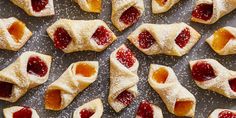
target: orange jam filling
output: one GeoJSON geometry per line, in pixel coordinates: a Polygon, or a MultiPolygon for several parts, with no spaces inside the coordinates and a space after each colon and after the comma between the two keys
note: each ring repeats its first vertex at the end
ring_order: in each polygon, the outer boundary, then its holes
{"type": "Polygon", "coordinates": [[[61,91],[59,90],[51,90],[47,92],[45,96],[45,106],[48,108],[58,110],[56,109],[60,109],[61,105],[61,91]]]}
{"type": "Polygon", "coordinates": [[[101,3],[102,5],[101,0],[87,0],[89,6],[91,10],[91,11],[96,12],[100,12],[101,10],[101,3]]]}
{"type": "Polygon", "coordinates": [[[168,0],[156,0],[156,1],[160,6],[164,6],[167,1],[168,0]]]}
{"type": "Polygon", "coordinates": [[[163,67],[160,68],[153,73],[153,78],[157,81],[155,82],[161,83],[165,83],[166,80],[168,76],[168,71],[163,67]]]}
{"type": "Polygon", "coordinates": [[[16,42],[18,43],[24,34],[25,24],[20,21],[15,21],[8,29],[8,31],[11,35],[12,37],[15,41],[16,42]]]}
{"type": "Polygon", "coordinates": [[[180,116],[184,116],[191,110],[193,106],[193,102],[191,101],[177,101],[175,104],[175,106],[174,111],[175,115],[180,116]]]}
{"type": "Polygon", "coordinates": [[[220,50],[224,48],[225,46],[229,41],[230,40],[234,38],[235,38],[230,32],[223,28],[222,28],[218,30],[214,33],[214,39],[212,45],[215,50],[220,50]]]}
{"type": "Polygon", "coordinates": [[[96,69],[90,65],[83,63],[81,63],[77,65],[76,68],[76,75],[81,75],[85,77],[89,77],[93,75],[96,71],[96,69]]]}

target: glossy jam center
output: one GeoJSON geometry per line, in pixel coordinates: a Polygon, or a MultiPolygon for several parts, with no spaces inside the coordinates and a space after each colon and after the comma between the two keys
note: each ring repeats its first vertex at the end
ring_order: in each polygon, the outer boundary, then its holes
{"type": "Polygon", "coordinates": [[[197,63],[193,65],[192,70],[192,75],[194,80],[201,82],[213,79],[216,77],[214,70],[211,65],[204,61],[201,61],[197,62],[197,63]]]}
{"type": "Polygon", "coordinates": [[[123,13],[120,18],[121,21],[127,25],[131,25],[135,23],[139,18],[141,14],[140,13],[138,9],[134,7],[131,7],[124,12],[123,13]]]}
{"type": "Polygon", "coordinates": [[[80,118],[90,118],[95,112],[93,110],[87,109],[82,109],[80,112],[80,118]]]}
{"type": "Polygon", "coordinates": [[[69,44],[72,40],[72,39],[68,33],[64,28],[57,28],[57,29],[54,34],[54,43],[55,47],[61,49],[65,49],[69,44]]]}
{"type": "Polygon", "coordinates": [[[154,112],[152,107],[151,104],[147,101],[142,101],[139,106],[138,108],[137,115],[138,116],[142,118],[153,118],[153,112],[154,112]]]}
{"type": "Polygon", "coordinates": [[[18,43],[22,37],[23,37],[25,28],[25,24],[19,21],[15,21],[8,29],[8,31],[11,35],[13,39],[14,39],[16,43],[18,43]]]}
{"type": "Polygon", "coordinates": [[[93,75],[96,71],[96,69],[90,65],[83,63],[81,63],[77,65],[76,68],[76,73],[77,75],[81,75],[85,77],[89,77],[93,75]]]}
{"type": "Polygon", "coordinates": [[[229,84],[231,89],[235,92],[236,92],[236,78],[231,80],[230,79],[229,84]]]}
{"type": "Polygon", "coordinates": [[[13,84],[5,82],[1,82],[0,80],[0,97],[6,98],[10,98],[12,93],[13,85],[13,84]]]}
{"type": "Polygon", "coordinates": [[[48,3],[48,0],[31,0],[32,7],[35,12],[39,12],[45,8],[48,3]]]}
{"type": "Polygon", "coordinates": [[[140,33],[138,37],[139,46],[144,49],[150,48],[155,42],[155,40],[151,34],[147,31],[144,31],[140,33]]]}
{"type": "Polygon", "coordinates": [[[177,101],[175,104],[175,106],[174,111],[177,116],[184,116],[191,110],[193,106],[193,102],[191,101],[177,101]]]}
{"type": "Polygon", "coordinates": [[[218,30],[214,33],[214,37],[213,41],[212,46],[215,50],[220,50],[224,48],[225,46],[229,41],[230,40],[235,38],[232,34],[223,28],[222,28],[218,30]]]}
{"type": "Polygon", "coordinates": [[[157,81],[155,82],[161,83],[165,83],[166,80],[168,76],[169,75],[167,70],[164,68],[162,67],[160,68],[153,73],[153,78],[157,81]]]}
{"type": "Polygon", "coordinates": [[[127,91],[124,91],[118,95],[116,99],[123,104],[127,106],[127,105],[131,104],[134,98],[134,95],[131,93],[127,91]]]}
{"type": "Polygon", "coordinates": [[[31,56],[28,61],[27,68],[27,72],[30,74],[36,75],[40,77],[42,77],[46,75],[48,71],[48,67],[47,67],[46,63],[37,56],[31,56]]]}
{"type": "Polygon", "coordinates": [[[135,58],[133,54],[130,49],[126,48],[122,48],[118,50],[116,56],[116,57],[120,63],[127,67],[128,68],[132,67],[135,62],[135,58]]]}
{"type": "Polygon", "coordinates": [[[180,48],[184,48],[189,41],[191,36],[190,33],[190,32],[189,28],[184,28],[186,29],[182,30],[180,34],[176,37],[175,42],[180,48]]]}
{"type": "Polygon", "coordinates": [[[192,15],[193,17],[207,21],[207,20],[211,19],[211,18],[213,14],[213,4],[208,4],[202,3],[204,4],[200,4],[196,6],[192,13],[192,15]]]}
{"type": "Polygon", "coordinates": [[[104,45],[108,44],[111,40],[111,35],[110,31],[109,31],[103,26],[102,26],[98,27],[98,28],[95,32],[92,37],[93,41],[94,39],[95,41],[98,45],[104,45]]]}
{"type": "Polygon", "coordinates": [[[236,113],[230,112],[232,111],[225,110],[221,112],[220,112],[218,116],[218,118],[236,118],[236,113]]]}
{"type": "Polygon", "coordinates": [[[100,12],[101,10],[101,3],[102,5],[101,0],[87,0],[89,6],[91,10],[91,11],[96,12],[100,12]]]}
{"type": "Polygon", "coordinates": [[[32,118],[32,110],[29,108],[26,107],[22,108],[22,109],[18,111],[13,113],[13,118],[32,118]]]}
{"type": "Polygon", "coordinates": [[[51,90],[47,92],[45,96],[45,105],[47,108],[54,109],[60,109],[61,105],[61,91],[59,90],[51,90]]]}
{"type": "Polygon", "coordinates": [[[164,6],[167,1],[168,0],[156,0],[156,1],[160,6],[164,6]]]}

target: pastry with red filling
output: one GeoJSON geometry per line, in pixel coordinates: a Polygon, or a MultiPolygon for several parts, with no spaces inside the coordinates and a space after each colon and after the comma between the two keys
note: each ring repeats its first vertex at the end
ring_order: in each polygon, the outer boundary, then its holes
{"type": "Polygon", "coordinates": [[[24,107],[20,106],[14,106],[12,107],[11,107],[3,109],[3,113],[5,118],[40,118],[37,112],[35,112],[37,111],[29,107],[25,107],[24,105],[24,107]]]}
{"type": "Polygon", "coordinates": [[[208,118],[236,118],[236,110],[224,109],[215,109],[209,116],[208,118]]]}
{"type": "Polygon", "coordinates": [[[141,101],[138,108],[136,113],[136,117],[134,118],[163,118],[163,114],[161,109],[157,106],[148,102],[149,101],[144,100],[142,101],[141,101]]]}
{"type": "Polygon", "coordinates": [[[166,12],[171,9],[174,5],[178,3],[180,0],[152,0],[152,11],[154,14],[158,14],[166,12]]]}
{"type": "Polygon", "coordinates": [[[78,3],[81,9],[88,12],[100,13],[102,8],[102,0],[75,0],[76,3],[78,3]]]}

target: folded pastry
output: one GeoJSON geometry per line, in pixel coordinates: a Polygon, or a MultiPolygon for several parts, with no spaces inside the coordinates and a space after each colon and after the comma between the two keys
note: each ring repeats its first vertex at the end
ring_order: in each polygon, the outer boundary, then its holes
{"type": "Polygon", "coordinates": [[[80,8],[85,11],[90,12],[100,13],[102,8],[102,0],[75,0],[75,2],[79,4],[80,8]]]}
{"type": "Polygon", "coordinates": [[[162,110],[157,106],[152,104],[147,101],[143,100],[139,105],[136,115],[136,118],[163,118],[162,110]]]}
{"type": "Polygon", "coordinates": [[[86,20],[88,21],[82,20],[74,20],[62,19],[57,21],[51,26],[47,29],[48,34],[53,41],[55,47],[60,49],[66,53],[69,53],[79,51],[83,51],[87,50],[100,52],[101,51],[102,51],[110,45],[116,38],[115,34],[110,30],[106,23],[101,20],[86,20]]]}
{"type": "Polygon", "coordinates": [[[144,11],[144,5],[143,0],[112,0],[112,14],[111,19],[114,25],[117,29],[121,31],[129,27],[138,21],[138,20],[142,15],[144,11]]]}
{"type": "Polygon", "coordinates": [[[18,51],[29,39],[32,35],[32,32],[27,28],[23,22],[13,17],[9,17],[11,18],[1,19],[0,20],[0,49],[5,49],[9,50],[18,51]]]}
{"type": "Polygon", "coordinates": [[[51,56],[45,55],[38,53],[29,51],[24,53],[13,63],[7,67],[0,71],[0,100],[3,100],[11,102],[15,102],[21,97],[30,89],[42,84],[47,81],[50,69],[51,63],[51,56]]]}
{"type": "Polygon", "coordinates": [[[174,114],[177,116],[179,116],[194,117],[196,104],[196,100],[194,96],[184,87],[181,85],[177,78],[177,77],[174,72],[170,67],[160,65],[156,65],[152,64],[150,67],[149,78],[148,76],[148,81],[151,87],[159,94],[166,106],[170,113],[174,114]]]}
{"type": "Polygon", "coordinates": [[[236,110],[224,109],[215,109],[210,115],[208,118],[236,118],[236,110]]]}
{"type": "Polygon", "coordinates": [[[144,53],[148,55],[165,54],[167,55],[182,56],[190,51],[190,50],[197,42],[200,38],[200,34],[195,30],[191,27],[184,23],[176,23],[172,24],[144,24],[139,27],[132,33],[128,36],[128,39],[140,50],[144,53]]]}
{"type": "Polygon", "coordinates": [[[12,107],[3,109],[3,113],[5,118],[39,118],[39,116],[37,112],[35,112],[37,111],[33,109],[28,107],[14,106],[12,107]]]}
{"type": "Polygon", "coordinates": [[[156,14],[167,12],[169,10],[177,3],[181,0],[152,0],[152,12],[156,14]]]}
{"type": "Polygon", "coordinates": [[[50,16],[55,14],[54,9],[53,0],[9,0],[13,3],[25,11],[28,15],[37,17],[50,16]]]}
{"type": "Polygon", "coordinates": [[[124,108],[133,102],[133,101],[138,95],[137,82],[138,84],[139,78],[137,75],[137,72],[139,64],[138,60],[136,58],[133,54],[130,49],[129,49],[124,45],[122,45],[111,54],[110,59],[110,88],[109,92],[108,101],[112,108],[117,112],[121,111],[124,108]]]}
{"type": "Polygon", "coordinates": [[[71,64],[65,72],[54,82],[50,85],[48,87],[46,90],[45,95],[45,108],[51,110],[61,110],[68,106],[73,100],[77,95],[79,93],[89,86],[92,83],[97,79],[98,71],[98,62],[96,61],[82,61],[78,62],[71,64]]]}
{"type": "Polygon", "coordinates": [[[234,99],[236,98],[236,72],[234,71],[229,70],[222,65],[217,61],[212,59],[199,59],[201,60],[190,61],[190,66],[192,74],[193,79],[200,88],[209,90],[214,91],[225,96],[229,98],[234,99]]]}
{"type": "Polygon", "coordinates": [[[214,34],[207,39],[206,40],[206,41],[211,47],[214,51],[220,55],[223,55],[236,54],[236,28],[227,26],[228,27],[225,27],[221,28],[216,31],[215,32],[214,34]]]}
{"type": "Polygon", "coordinates": [[[219,20],[220,18],[234,10],[236,7],[236,1],[234,0],[196,0],[196,4],[195,7],[192,12],[192,16],[191,20],[197,22],[205,24],[212,24],[219,20]]]}
{"type": "Polygon", "coordinates": [[[84,104],[84,105],[81,106],[76,109],[73,115],[73,118],[101,118],[103,113],[103,104],[101,100],[102,99],[97,98],[99,99],[96,99],[84,104]]]}

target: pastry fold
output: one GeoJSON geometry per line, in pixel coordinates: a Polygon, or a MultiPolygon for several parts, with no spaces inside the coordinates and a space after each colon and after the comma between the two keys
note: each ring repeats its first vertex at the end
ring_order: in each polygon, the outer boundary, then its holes
{"type": "Polygon", "coordinates": [[[77,20],[61,19],[57,21],[47,29],[48,34],[53,41],[55,46],[63,51],[63,52],[68,53],[80,51],[88,51],[86,50],[100,52],[107,48],[112,42],[116,40],[116,36],[115,35],[109,28],[104,21],[100,20],[77,20]],[[61,47],[58,46],[65,44],[65,42],[68,44],[61,47]],[[63,35],[60,35],[62,31],[63,35]],[[68,41],[64,41],[66,38],[68,41]],[[63,37],[65,35],[68,37],[63,37]]]}
{"type": "Polygon", "coordinates": [[[224,118],[228,118],[226,117],[233,118],[236,116],[236,110],[224,109],[215,109],[209,116],[208,118],[222,118],[220,117],[224,118]],[[228,115],[232,113],[232,116],[228,115]]]}
{"type": "Polygon", "coordinates": [[[81,9],[88,12],[100,13],[102,8],[102,0],[75,0],[76,3],[78,3],[81,9]]]}
{"type": "MultiPolygon", "coordinates": [[[[33,108],[18,106],[15,106],[11,107],[3,109],[3,112],[4,118],[14,118],[13,115],[14,113],[19,112],[22,110],[21,114],[23,111],[23,113],[27,112],[28,113],[27,116],[29,113],[33,113],[31,114],[31,118],[40,118],[37,112],[33,108]]],[[[25,117],[27,117],[26,115],[25,117]]]]}
{"type": "Polygon", "coordinates": [[[4,49],[8,50],[17,51],[27,42],[32,35],[32,32],[27,28],[23,22],[13,17],[9,17],[11,18],[0,19],[0,49],[4,49]]]}
{"type": "Polygon", "coordinates": [[[236,98],[236,88],[235,90],[236,83],[235,85],[236,79],[236,72],[228,69],[226,68],[217,61],[213,59],[202,59],[198,60],[190,61],[190,66],[193,78],[195,82],[200,88],[210,90],[216,92],[229,98],[234,99],[236,98]],[[196,69],[199,67],[203,67],[204,71],[205,71],[209,72],[203,76],[207,78],[207,80],[203,81],[196,80],[199,78],[200,79],[205,79],[196,76],[203,75],[201,70],[200,72],[200,69],[196,69]],[[204,66],[205,64],[207,66],[204,66]],[[203,63],[204,65],[202,65],[203,63]],[[210,73],[210,77],[209,75],[210,73]],[[209,70],[206,70],[207,69],[209,70]],[[197,70],[199,71],[196,71],[197,70]]]}
{"type": "MultiPolygon", "coordinates": [[[[137,75],[137,71],[139,66],[139,62],[138,61],[135,57],[131,55],[134,61],[132,66],[131,67],[127,67],[120,62],[117,58],[117,54],[119,50],[121,53],[125,53],[127,51],[131,51],[124,45],[122,45],[114,51],[110,56],[110,87],[109,92],[108,101],[111,107],[117,112],[121,111],[123,109],[129,105],[138,95],[137,82],[138,84],[139,78],[137,75]]],[[[123,61],[126,61],[126,59],[123,59],[123,61]]],[[[123,54],[126,55],[130,55],[128,54],[123,54]]]]}
{"type": "Polygon", "coordinates": [[[186,88],[181,85],[177,78],[177,77],[174,72],[170,67],[159,65],[152,64],[150,67],[149,78],[148,76],[148,81],[151,87],[159,94],[166,106],[169,111],[177,116],[181,116],[194,117],[196,104],[196,100],[193,94],[189,92],[186,88]]]}
{"type": "Polygon", "coordinates": [[[152,12],[155,14],[163,13],[166,12],[171,9],[174,5],[180,1],[181,0],[152,0],[152,12]]]}
{"type": "Polygon", "coordinates": [[[40,85],[47,81],[48,79],[51,63],[51,56],[29,51],[24,53],[14,62],[7,67],[0,71],[0,89],[1,87],[0,94],[0,100],[3,100],[11,102],[15,102],[21,97],[30,89],[40,85]],[[36,69],[35,72],[41,72],[44,74],[40,75],[36,75],[38,74],[33,72],[35,71],[30,68],[36,69]],[[40,63],[46,66],[43,68],[39,67],[40,63]],[[39,60],[33,60],[31,63],[31,59],[35,59],[35,58],[39,60]],[[8,95],[5,94],[9,91],[8,95]],[[36,61],[40,61],[39,63],[36,61]]]}
{"type": "Polygon", "coordinates": [[[78,62],[71,64],[65,72],[55,81],[47,87],[45,94],[45,108],[51,110],[61,110],[67,107],[73,100],[77,95],[91,84],[97,79],[98,71],[98,62],[96,61],[82,61],[78,62]],[[54,98],[56,99],[54,102],[54,98]]]}
{"type": "Polygon", "coordinates": [[[188,53],[191,49],[197,42],[200,38],[200,34],[190,26],[182,22],[183,23],[165,24],[143,24],[128,36],[128,38],[139,50],[148,55],[153,55],[162,54],[178,56],[182,56],[188,53]]]}

